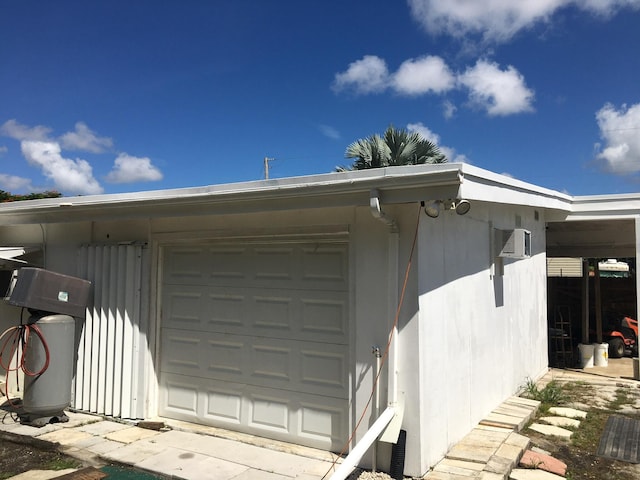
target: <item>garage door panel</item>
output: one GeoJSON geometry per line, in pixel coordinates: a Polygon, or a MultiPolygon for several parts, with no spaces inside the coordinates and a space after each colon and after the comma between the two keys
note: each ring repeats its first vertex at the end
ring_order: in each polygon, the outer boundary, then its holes
{"type": "Polygon", "coordinates": [[[163,323],[165,327],[240,334],[251,333],[255,335],[300,340],[309,340],[342,344],[347,344],[348,335],[348,295],[344,293],[310,291],[301,291],[293,295],[289,289],[261,289],[236,287],[216,289],[215,293],[206,293],[209,287],[199,286],[167,286],[164,296],[163,313],[163,323]]]}
{"type": "Polygon", "coordinates": [[[343,406],[334,402],[329,401],[322,403],[318,402],[316,397],[315,401],[308,399],[301,401],[296,414],[298,418],[296,422],[297,432],[297,436],[308,440],[308,442],[315,442],[326,443],[327,439],[331,439],[333,449],[336,450],[343,447],[347,434],[346,427],[349,423],[343,406]]]}
{"type": "Polygon", "coordinates": [[[322,289],[334,291],[345,291],[348,286],[348,270],[347,253],[343,246],[319,243],[310,245],[283,247],[264,245],[252,245],[247,247],[187,248],[172,247],[164,256],[163,276],[165,284],[182,285],[237,286],[246,286],[297,289],[322,289]]]}
{"type": "Polygon", "coordinates": [[[348,398],[348,377],[346,373],[347,357],[343,346],[312,342],[292,342],[288,340],[204,332],[195,337],[192,332],[180,330],[163,331],[161,350],[161,371],[176,374],[187,375],[226,382],[239,382],[261,387],[271,387],[286,390],[344,398],[348,398]]]}
{"type": "Polygon", "coordinates": [[[349,424],[348,260],[346,243],[298,242],[266,243],[213,244],[190,247],[167,247],[163,248],[160,360],[160,414],[178,419],[197,422],[327,449],[336,449],[345,441],[349,424]]]}
{"type": "Polygon", "coordinates": [[[302,279],[305,284],[310,285],[314,285],[318,288],[326,288],[340,290],[345,290],[347,286],[347,276],[348,268],[346,252],[343,248],[328,246],[322,247],[304,247],[301,249],[302,263],[302,279]]]}
{"type": "Polygon", "coordinates": [[[201,369],[201,361],[202,340],[191,331],[181,330],[175,330],[164,335],[163,340],[162,350],[168,352],[173,352],[169,355],[165,355],[161,358],[163,362],[161,366],[162,370],[171,371],[192,375],[196,375],[201,369]]]}
{"type": "Polygon", "coordinates": [[[332,450],[339,450],[347,437],[348,420],[344,406],[344,400],[305,394],[294,397],[288,392],[275,389],[254,387],[231,382],[223,384],[212,384],[204,379],[183,377],[167,373],[165,380],[165,384],[178,391],[166,391],[161,397],[160,414],[181,420],[192,421],[197,417],[199,423],[231,429],[242,432],[255,434],[286,441],[294,440],[309,446],[332,450]]]}
{"type": "Polygon", "coordinates": [[[200,386],[197,378],[191,378],[184,376],[177,377],[169,375],[165,377],[164,397],[162,403],[163,410],[167,416],[178,415],[182,418],[192,418],[198,415],[198,410],[200,386]]]}

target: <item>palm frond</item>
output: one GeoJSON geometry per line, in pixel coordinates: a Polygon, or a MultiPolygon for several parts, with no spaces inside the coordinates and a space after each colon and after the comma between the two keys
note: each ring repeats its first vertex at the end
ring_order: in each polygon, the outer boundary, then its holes
{"type": "MultiPolygon", "coordinates": [[[[382,136],[375,134],[367,138],[357,140],[348,146],[345,152],[345,157],[355,159],[351,169],[357,170],[390,166],[411,165],[429,163],[443,163],[447,162],[446,156],[442,154],[438,146],[424,138],[419,132],[409,132],[405,129],[397,129],[390,124],[382,136]]],[[[344,171],[344,167],[337,167],[337,171],[344,171]]]]}

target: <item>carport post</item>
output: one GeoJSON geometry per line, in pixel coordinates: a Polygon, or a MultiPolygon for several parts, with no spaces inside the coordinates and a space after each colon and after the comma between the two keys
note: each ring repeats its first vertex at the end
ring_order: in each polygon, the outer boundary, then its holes
{"type": "Polygon", "coordinates": [[[602,317],[602,310],[601,287],[600,275],[598,263],[596,259],[594,271],[595,277],[594,276],[595,311],[596,329],[597,343],[602,344],[603,340],[602,317]]]}
{"type": "Polygon", "coordinates": [[[583,315],[582,336],[582,344],[587,346],[590,342],[589,341],[589,262],[587,258],[583,258],[582,262],[583,262],[582,268],[583,272],[583,287],[582,296],[583,306],[582,311],[583,315]]]}
{"type": "Polygon", "coordinates": [[[638,318],[640,311],[640,294],[639,296],[640,288],[640,278],[638,274],[638,259],[640,256],[640,240],[639,236],[640,228],[640,216],[635,216],[635,247],[636,269],[635,273],[636,281],[636,318],[638,318]]]}

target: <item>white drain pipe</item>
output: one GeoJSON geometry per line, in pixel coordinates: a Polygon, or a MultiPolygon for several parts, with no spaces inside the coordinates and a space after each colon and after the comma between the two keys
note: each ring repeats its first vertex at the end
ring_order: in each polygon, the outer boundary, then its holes
{"type": "Polygon", "coordinates": [[[348,475],[355,469],[364,455],[374,443],[394,417],[395,411],[395,407],[387,407],[385,411],[378,418],[340,465],[340,466],[330,478],[330,480],[345,480],[348,475]]]}

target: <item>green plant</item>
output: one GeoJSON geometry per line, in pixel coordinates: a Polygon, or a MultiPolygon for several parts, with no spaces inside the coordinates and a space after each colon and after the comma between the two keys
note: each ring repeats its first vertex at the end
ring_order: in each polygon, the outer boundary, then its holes
{"type": "Polygon", "coordinates": [[[541,389],[537,385],[533,380],[528,379],[525,385],[523,395],[524,397],[539,401],[542,403],[541,409],[546,411],[549,407],[558,405],[566,400],[566,398],[563,392],[562,386],[554,380],[550,382],[541,389]]]}
{"type": "Polygon", "coordinates": [[[55,458],[45,465],[44,469],[49,470],[62,470],[70,468],[79,468],[82,464],[75,459],[62,456],[57,457],[59,458],[55,458]]]}

